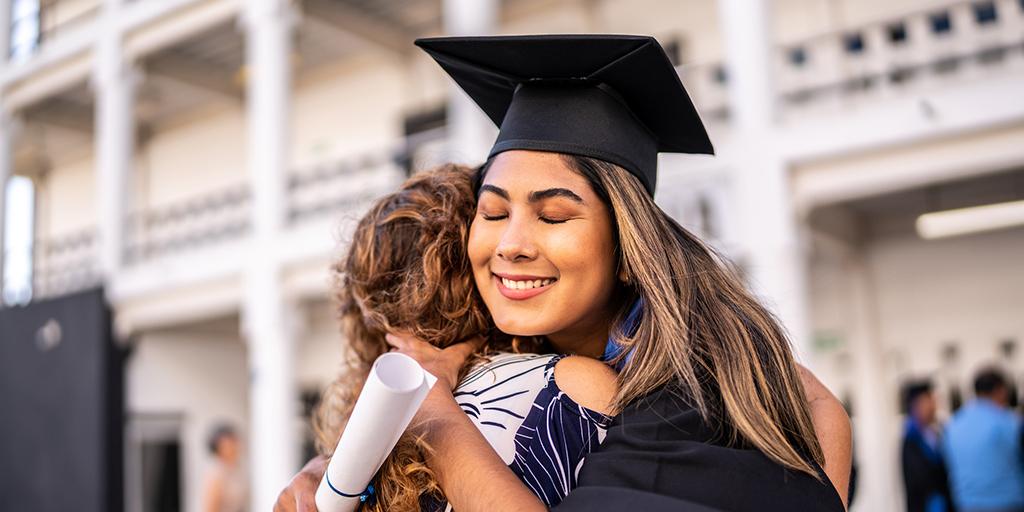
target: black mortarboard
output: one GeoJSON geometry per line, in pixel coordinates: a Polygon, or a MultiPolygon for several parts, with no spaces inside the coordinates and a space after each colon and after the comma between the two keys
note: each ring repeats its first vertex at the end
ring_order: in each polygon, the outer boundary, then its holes
{"type": "Polygon", "coordinates": [[[489,157],[511,149],[551,151],[592,157],[620,165],[638,177],[648,192],[653,195],[656,182],[657,152],[670,152],[713,154],[713,148],[703,125],[673,66],[659,43],[653,37],[620,35],[545,35],[523,36],[445,37],[418,39],[415,44],[428,52],[459,85],[501,129],[489,157]]]}

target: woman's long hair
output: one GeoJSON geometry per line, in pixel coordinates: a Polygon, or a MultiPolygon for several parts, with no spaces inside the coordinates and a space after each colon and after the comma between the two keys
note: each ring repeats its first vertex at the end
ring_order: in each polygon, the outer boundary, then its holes
{"type": "MultiPolygon", "coordinates": [[[[472,168],[450,165],[410,177],[398,191],[379,199],[358,223],[346,255],[332,265],[334,298],[349,356],[339,378],[326,389],[313,419],[318,451],[326,455],[332,453],[375,358],[390,350],[383,336],[390,331],[403,330],[441,348],[476,336],[488,336],[488,344],[463,369],[480,360],[479,354],[487,350],[519,351],[517,343],[499,333],[492,333],[493,324],[475,287],[466,248],[469,227],[475,213],[472,168]]],[[[375,480],[376,500],[371,511],[419,510],[422,495],[442,495],[433,474],[425,464],[422,452],[430,447],[406,433],[386,460],[375,480]]]]}
{"type": "MultiPolygon", "coordinates": [[[[725,442],[741,446],[752,446],[785,467],[822,478],[808,459],[823,465],[823,453],[818,443],[789,341],[779,321],[751,295],[729,263],[662,211],[635,177],[619,166],[591,158],[563,155],[566,164],[587,179],[598,196],[609,206],[617,234],[620,265],[633,296],[642,300],[642,316],[636,333],[612,332],[616,341],[632,352],[619,375],[619,389],[613,407],[618,410],[666,384],[680,391],[709,424],[719,428],[725,442]]],[[[628,300],[613,325],[620,325],[632,304],[628,300]]]]}

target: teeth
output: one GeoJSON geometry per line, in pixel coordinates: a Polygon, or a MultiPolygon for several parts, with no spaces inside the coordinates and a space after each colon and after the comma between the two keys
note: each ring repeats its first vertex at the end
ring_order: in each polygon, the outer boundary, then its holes
{"type": "Polygon", "coordinates": [[[543,279],[519,281],[501,278],[503,284],[506,288],[518,290],[523,290],[537,288],[549,285],[554,282],[554,279],[543,279]]]}

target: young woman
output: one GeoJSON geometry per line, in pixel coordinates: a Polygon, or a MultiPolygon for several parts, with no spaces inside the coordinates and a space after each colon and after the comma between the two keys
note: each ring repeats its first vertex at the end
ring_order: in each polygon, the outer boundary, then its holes
{"type": "MultiPolygon", "coordinates": [[[[455,392],[460,409],[470,418],[489,444],[502,460],[545,506],[555,505],[576,485],[577,465],[603,435],[608,404],[615,392],[614,374],[608,367],[589,358],[530,354],[521,350],[538,348],[531,337],[514,340],[495,331],[488,313],[475,291],[465,241],[469,224],[476,215],[471,169],[450,166],[416,175],[397,192],[381,198],[359,222],[347,255],[334,265],[336,299],[351,355],[348,369],[325,393],[316,420],[320,453],[329,454],[336,442],[372,361],[387,349],[384,333],[397,328],[431,341],[430,351],[443,353],[471,347],[456,341],[491,332],[489,348],[517,352],[480,357],[488,348],[479,348],[470,358],[474,366],[461,364],[465,357],[450,360],[457,373],[465,374],[455,392]],[[546,440],[554,438],[569,457],[550,456],[546,440]],[[542,435],[528,435],[528,442],[516,442],[516,438],[539,428],[542,435]],[[507,380],[513,384],[512,394],[494,383],[507,380]],[[432,347],[454,347],[442,352],[432,347]]],[[[445,505],[432,471],[425,465],[415,436],[405,436],[385,464],[375,483],[377,493],[370,510],[438,510],[445,505]]],[[[296,480],[313,485],[323,470],[318,466],[296,480]]],[[[828,395],[813,379],[807,383],[809,392],[828,395]]],[[[819,428],[828,415],[817,412],[819,428]]]]}
{"type": "MultiPolygon", "coordinates": [[[[417,41],[501,128],[479,181],[477,211],[467,244],[477,286],[499,330],[518,336],[544,336],[557,351],[597,356],[606,352],[609,338],[619,366],[619,389],[613,405],[618,414],[601,449],[586,460],[578,488],[562,503],[565,509],[617,503],[676,509],[687,503],[731,510],[843,509],[841,499],[819,468],[827,465],[802,391],[799,373],[783,330],[773,316],[749,294],[735,274],[700,241],[680,227],[654,203],[658,152],[713,153],[710,140],[675,70],[657,41],[650,37],[575,35],[431,38],[417,41]],[[640,310],[633,327],[625,320],[633,308],[640,310]]],[[[418,430],[437,448],[428,460],[456,509],[496,509],[509,502],[519,509],[535,501],[487,457],[472,449],[475,437],[451,411],[442,386],[424,409],[418,430]],[[486,480],[490,492],[485,496],[472,490],[486,480]]],[[[431,355],[410,350],[416,342],[394,338],[395,345],[434,367],[431,355]]],[[[832,472],[844,487],[848,463],[832,472]]]]}
{"type": "MultiPolygon", "coordinates": [[[[580,475],[580,488],[570,493],[562,508],[581,509],[618,502],[676,508],[698,504],[724,510],[842,510],[841,497],[825,478],[844,490],[849,469],[848,453],[825,460],[801,392],[800,378],[779,325],[703,245],[659,212],[638,181],[619,168],[595,160],[544,152],[508,151],[494,158],[484,177],[468,244],[477,286],[499,330],[524,335],[544,335],[557,351],[601,355],[610,332],[630,351],[619,377],[616,411],[620,411],[599,451],[588,456],[580,475]],[[645,306],[635,334],[624,339],[615,329],[637,295],[645,306]],[[517,281],[539,281],[541,286],[521,290],[517,281]]],[[[486,450],[453,407],[451,395],[438,385],[422,409],[418,430],[434,448],[428,462],[456,510],[525,510],[543,507],[486,455],[486,450]],[[488,493],[478,492],[486,482],[488,493]]],[[[390,336],[388,340],[438,374],[450,373],[411,338],[390,336]]],[[[836,440],[849,439],[840,417],[832,430],[836,440]]]]}
{"type": "MultiPolygon", "coordinates": [[[[462,364],[461,359],[453,368],[462,377],[453,394],[463,415],[469,418],[503,462],[548,507],[557,505],[576,484],[576,471],[583,457],[600,443],[607,421],[608,405],[615,392],[615,371],[594,359],[523,352],[539,348],[538,340],[527,338],[515,339],[496,331],[475,289],[465,243],[475,208],[472,168],[447,166],[413,176],[396,192],[380,198],[358,223],[346,255],[333,265],[335,297],[351,357],[341,377],[325,392],[315,420],[319,452],[331,454],[374,360],[389,349],[384,335],[400,329],[423,339],[433,351],[477,336],[487,340],[462,364]]],[[[375,493],[367,509],[386,511],[443,510],[447,504],[420,452],[431,449],[406,434],[386,462],[374,483],[375,493]]]]}
{"type": "MultiPolygon", "coordinates": [[[[582,36],[451,38],[418,41],[502,128],[477,186],[478,200],[467,247],[476,285],[498,329],[511,335],[543,338],[557,351],[598,357],[607,354],[620,371],[613,408],[617,413],[602,447],[586,459],[579,476],[579,488],[570,492],[560,507],[567,510],[623,507],[674,510],[841,510],[849,469],[849,425],[836,400],[809,378],[816,391],[808,397],[781,326],[744,288],[735,273],[652,202],[659,151],[711,152],[706,133],[664,52],[651,37],[582,36]]],[[[546,507],[497,457],[459,407],[451,391],[467,349],[458,345],[442,350],[425,345],[414,336],[392,334],[386,339],[440,377],[413,427],[432,446],[426,461],[456,510],[520,510],[546,507]]],[[[308,493],[316,468],[311,468],[284,493],[279,504],[308,493]]]]}

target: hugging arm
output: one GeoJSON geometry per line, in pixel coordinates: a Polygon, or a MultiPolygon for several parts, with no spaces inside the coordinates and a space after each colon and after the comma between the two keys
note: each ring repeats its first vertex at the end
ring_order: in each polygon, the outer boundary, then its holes
{"type": "Polygon", "coordinates": [[[797,365],[806,398],[812,417],[816,436],[823,452],[825,460],[823,469],[840,496],[844,504],[847,505],[847,499],[852,458],[852,434],[849,418],[841,402],[805,367],[797,365]]]}
{"type": "Polygon", "coordinates": [[[435,387],[428,396],[414,422],[413,429],[424,437],[431,450],[425,454],[427,464],[433,471],[447,499],[454,510],[498,512],[509,511],[542,511],[547,510],[543,503],[526,487],[501,459],[455,401],[449,389],[435,387]]]}
{"type": "MultiPolygon", "coordinates": [[[[425,456],[427,464],[433,471],[447,499],[455,510],[496,512],[507,511],[547,511],[546,506],[512,471],[498,455],[454,399],[451,392],[453,379],[440,378],[431,391],[410,427],[416,435],[422,435],[431,449],[425,456]]],[[[616,389],[616,375],[607,365],[590,358],[572,356],[559,360],[554,370],[554,378],[560,389],[579,404],[590,409],[606,413],[616,389]]],[[[417,341],[389,336],[388,341],[400,351],[417,359],[424,368],[437,376],[452,375],[451,369],[461,365],[461,359],[444,357],[444,352],[458,348],[454,347],[442,351],[426,348],[417,341]]]]}

